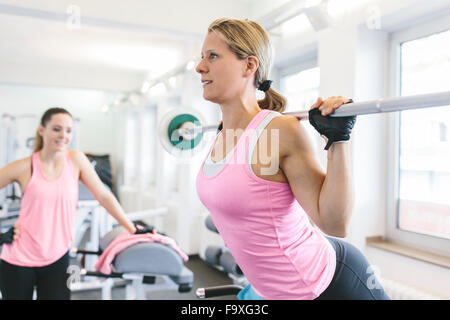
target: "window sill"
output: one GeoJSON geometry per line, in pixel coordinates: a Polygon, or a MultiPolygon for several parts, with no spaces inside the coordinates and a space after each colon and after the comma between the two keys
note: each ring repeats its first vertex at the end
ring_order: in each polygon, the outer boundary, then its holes
{"type": "Polygon", "coordinates": [[[450,269],[450,258],[440,255],[413,248],[398,244],[390,242],[384,239],[380,236],[375,236],[371,237],[366,237],[366,246],[372,247],[394,253],[436,265],[445,268],[450,269]]]}

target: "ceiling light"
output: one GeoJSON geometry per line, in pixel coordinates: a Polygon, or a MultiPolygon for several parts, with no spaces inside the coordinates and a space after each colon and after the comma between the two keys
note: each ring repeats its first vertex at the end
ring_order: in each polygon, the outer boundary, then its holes
{"type": "Polygon", "coordinates": [[[145,81],[142,86],[141,89],[141,93],[143,93],[143,94],[147,92],[148,91],[150,87],[150,83],[146,81],[145,81]]]}

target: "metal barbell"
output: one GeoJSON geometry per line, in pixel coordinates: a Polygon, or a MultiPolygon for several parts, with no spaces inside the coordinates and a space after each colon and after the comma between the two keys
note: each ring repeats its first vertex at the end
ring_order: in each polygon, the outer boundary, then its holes
{"type": "MultiPolygon", "coordinates": [[[[217,130],[218,125],[204,125],[205,122],[203,117],[198,110],[191,108],[180,108],[175,109],[164,116],[160,123],[159,136],[163,147],[170,153],[176,156],[189,157],[196,153],[200,148],[205,132],[217,130]]],[[[450,106],[450,90],[444,92],[380,99],[369,101],[352,103],[341,106],[332,114],[329,115],[332,117],[342,117],[356,115],[361,115],[392,112],[443,106],[450,106]]],[[[308,111],[284,112],[283,115],[295,116],[299,120],[308,120],[308,111]]]]}

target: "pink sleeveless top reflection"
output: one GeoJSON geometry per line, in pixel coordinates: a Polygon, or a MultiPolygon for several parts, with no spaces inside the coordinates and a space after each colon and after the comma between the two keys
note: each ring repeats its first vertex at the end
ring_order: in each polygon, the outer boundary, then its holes
{"type": "Polygon", "coordinates": [[[336,258],[334,249],[320,231],[311,225],[305,212],[294,197],[289,184],[265,180],[255,175],[248,167],[247,155],[250,138],[261,121],[272,111],[263,109],[251,121],[237,143],[222,169],[212,177],[206,176],[203,172],[204,161],[197,176],[196,185],[199,198],[211,214],[215,225],[232,255],[257,294],[264,299],[289,300],[293,299],[312,300],[319,296],[329,285],[335,272],[336,258]]]}
{"type": "Polygon", "coordinates": [[[10,264],[28,267],[37,267],[49,265],[63,256],[70,248],[73,242],[74,234],[74,224],[78,198],[78,176],[71,162],[69,151],[65,154],[63,171],[59,178],[49,181],[44,175],[38,151],[32,155],[33,174],[22,197],[20,214],[17,222],[20,226],[20,237],[10,244],[3,245],[0,258],[10,264]]]}

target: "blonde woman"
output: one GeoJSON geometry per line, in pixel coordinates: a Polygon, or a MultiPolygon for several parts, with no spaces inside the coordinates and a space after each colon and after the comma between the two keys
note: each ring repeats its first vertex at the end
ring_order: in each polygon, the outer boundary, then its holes
{"type": "Polygon", "coordinates": [[[319,132],[327,138],[327,169],[324,173],[316,159],[307,135],[296,118],[280,115],[286,105],[286,99],[272,88],[268,77],[272,61],[272,50],[268,34],[258,23],[246,20],[218,19],[210,25],[201,51],[202,59],[195,69],[201,76],[204,98],[219,105],[222,113],[223,128],[218,134],[198,174],[196,184],[199,198],[209,210],[217,228],[236,261],[251,284],[238,294],[239,299],[390,299],[370,272],[368,262],[357,248],[337,238],[346,236],[353,203],[353,194],[348,162],[349,158],[348,144],[355,117],[333,118],[327,116],[340,106],[351,100],[340,97],[333,97],[324,101],[319,98],[310,111],[310,121],[319,132]],[[257,101],[256,89],[265,92],[264,99],[257,101]],[[260,157],[260,150],[269,155],[269,161],[260,157]]]}
{"type": "Polygon", "coordinates": [[[35,285],[38,299],[70,299],[70,291],[66,284],[69,259],[68,253],[73,241],[74,220],[77,208],[79,180],[83,182],[103,207],[123,226],[131,233],[137,232],[134,224],[126,217],[117,200],[101,181],[87,158],[82,152],[68,149],[72,138],[73,120],[71,114],[63,108],[51,108],[43,114],[36,136],[35,149],[32,156],[9,164],[0,170],[0,189],[15,181],[20,185],[22,192],[21,208],[14,235],[3,244],[1,255],[0,278],[0,289],[4,299],[31,299],[35,285]]]}

